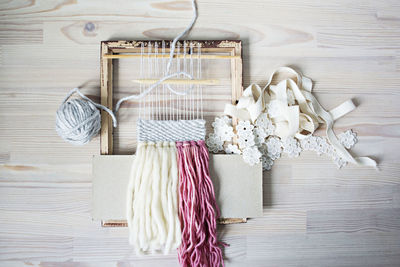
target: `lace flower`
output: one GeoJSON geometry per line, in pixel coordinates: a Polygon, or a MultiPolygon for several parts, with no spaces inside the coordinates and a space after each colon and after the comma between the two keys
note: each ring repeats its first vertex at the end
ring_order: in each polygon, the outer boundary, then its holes
{"type": "Polygon", "coordinates": [[[318,141],[317,137],[311,135],[311,136],[308,137],[301,140],[300,143],[303,150],[310,150],[315,151],[317,149],[318,145],[318,141]]]}
{"type": "Polygon", "coordinates": [[[262,155],[258,149],[256,149],[258,148],[254,146],[252,147],[247,147],[244,149],[243,150],[243,158],[245,162],[252,166],[256,164],[260,163],[260,158],[262,155]]]}
{"type": "Polygon", "coordinates": [[[218,126],[214,128],[214,132],[216,136],[217,136],[223,141],[231,141],[234,135],[233,131],[233,127],[232,127],[227,124],[222,124],[224,125],[218,125],[218,126]]]}
{"type": "Polygon", "coordinates": [[[269,103],[267,107],[267,112],[271,118],[273,118],[279,116],[280,112],[280,108],[278,103],[277,101],[273,101],[269,103]]]}
{"type": "Polygon", "coordinates": [[[262,128],[254,128],[253,131],[254,136],[255,140],[255,144],[260,145],[264,142],[266,137],[268,136],[264,129],[262,128]]]}
{"type": "Polygon", "coordinates": [[[266,113],[262,113],[257,119],[255,122],[255,126],[260,129],[263,129],[267,135],[267,136],[272,135],[274,134],[275,128],[271,121],[269,119],[267,114],[266,113]]]}
{"type": "Polygon", "coordinates": [[[225,152],[228,154],[241,154],[241,152],[238,147],[237,145],[232,144],[228,144],[225,149],[225,152]]]}
{"type": "Polygon", "coordinates": [[[338,155],[335,153],[332,158],[334,162],[337,166],[339,169],[347,165],[347,162],[338,155]]]}
{"type": "Polygon", "coordinates": [[[206,141],[207,146],[210,152],[216,153],[219,151],[223,150],[223,142],[218,136],[213,133],[210,133],[206,141]]]}
{"type": "Polygon", "coordinates": [[[280,158],[282,149],[282,143],[279,138],[275,137],[270,137],[265,144],[266,146],[267,152],[267,156],[273,160],[280,158]]]}
{"type": "Polygon", "coordinates": [[[283,148],[283,152],[287,153],[289,157],[297,157],[300,155],[301,149],[301,148],[296,139],[292,137],[290,137],[285,140],[284,140],[282,144],[283,148]]]}
{"type": "Polygon", "coordinates": [[[213,123],[212,124],[213,128],[223,127],[225,125],[231,126],[232,124],[232,119],[231,119],[227,116],[224,116],[220,117],[216,117],[213,123]]]}
{"type": "Polygon", "coordinates": [[[250,147],[255,145],[255,141],[254,136],[252,133],[252,131],[249,135],[247,132],[242,133],[244,134],[239,134],[238,137],[238,141],[239,147],[243,149],[244,148],[250,147]]]}
{"type": "Polygon", "coordinates": [[[316,147],[316,151],[318,155],[326,154],[331,155],[333,151],[333,147],[328,143],[326,138],[319,137],[317,142],[318,146],[316,147]]]}
{"type": "Polygon", "coordinates": [[[263,170],[269,170],[271,169],[274,162],[271,158],[268,157],[263,155],[261,158],[261,159],[263,170]]]}
{"type": "Polygon", "coordinates": [[[347,131],[342,133],[338,135],[339,140],[342,145],[348,149],[352,148],[357,142],[358,141],[357,138],[356,133],[355,133],[351,130],[347,130],[347,131]]]}
{"type": "Polygon", "coordinates": [[[239,121],[237,127],[236,125],[236,129],[238,134],[239,135],[245,136],[252,135],[252,131],[254,128],[254,126],[249,122],[251,121],[239,121]]]}

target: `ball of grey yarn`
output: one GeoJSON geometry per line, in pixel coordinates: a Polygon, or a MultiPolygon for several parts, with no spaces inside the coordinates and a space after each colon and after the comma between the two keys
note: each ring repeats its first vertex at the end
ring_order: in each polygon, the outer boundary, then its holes
{"type": "Polygon", "coordinates": [[[62,104],[57,111],[56,116],[56,131],[61,138],[70,143],[76,145],[83,145],[89,142],[92,138],[98,134],[101,126],[101,114],[97,107],[88,101],[81,99],[73,99],[62,104]]]}

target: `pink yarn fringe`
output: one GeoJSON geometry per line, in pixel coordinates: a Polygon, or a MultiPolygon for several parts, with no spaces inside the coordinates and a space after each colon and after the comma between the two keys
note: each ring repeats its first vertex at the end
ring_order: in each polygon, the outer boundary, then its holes
{"type": "Polygon", "coordinates": [[[214,189],[209,173],[209,155],[206,147],[204,141],[177,142],[179,177],[179,191],[180,195],[179,206],[179,214],[181,222],[182,234],[181,246],[178,250],[179,263],[183,266],[210,266],[215,267],[224,266],[222,251],[219,245],[223,245],[217,241],[217,225],[216,220],[220,214],[215,198],[214,189]]]}

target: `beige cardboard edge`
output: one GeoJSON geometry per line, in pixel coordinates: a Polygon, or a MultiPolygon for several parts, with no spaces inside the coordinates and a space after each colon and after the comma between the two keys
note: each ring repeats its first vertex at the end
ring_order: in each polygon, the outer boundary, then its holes
{"type": "MultiPolygon", "coordinates": [[[[263,212],[262,168],[261,164],[250,166],[244,162],[240,155],[210,154],[210,173],[215,189],[216,199],[221,211],[221,218],[246,218],[261,217],[263,212]]],[[[126,198],[126,190],[129,179],[130,171],[134,157],[133,155],[95,155],[93,159],[92,214],[93,220],[125,220],[126,198]]]]}

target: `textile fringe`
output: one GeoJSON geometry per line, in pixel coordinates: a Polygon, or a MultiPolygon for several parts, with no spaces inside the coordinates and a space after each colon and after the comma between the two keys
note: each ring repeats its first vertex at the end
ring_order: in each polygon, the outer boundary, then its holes
{"type": "Polygon", "coordinates": [[[137,154],[133,164],[130,179],[128,186],[127,201],[127,219],[130,232],[130,242],[135,248],[138,255],[144,252],[154,252],[157,250],[163,250],[166,255],[171,250],[179,247],[181,240],[180,223],[178,219],[178,202],[177,198],[178,182],[178,174],[175,143],[171,142],[143,142],[138,145],[137,154]]]}
{"type": "Polygon", "coordinates": [[[203,140],[199,141],[177,142],[179,177],[179,188],[180,196],[179,215],[181,219],[182,231],[182,243],[178,251],[178,256],[181,266],[224,266],[220,244],[217,239],[217,227],[216,220],[220,213],[216,203],[213,185],[209,173],[209,156],[208,151],[203,140]]]}

